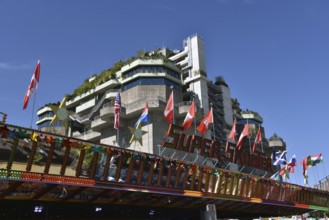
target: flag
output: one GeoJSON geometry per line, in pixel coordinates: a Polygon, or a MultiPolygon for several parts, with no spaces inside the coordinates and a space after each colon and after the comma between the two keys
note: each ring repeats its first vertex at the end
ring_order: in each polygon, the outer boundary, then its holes
{"type": "MultiPolygon", "coordinates": [[[[145,106],[141,115],[137,121],[134,126],[135,129],[137,129],[141,128],[141,124],[143,123],[147,123],[148,121],[148,102],[146,102],[145,106]]],[[[134,131],[136,130],[132,129],[133,133],[131,138],[129,142],[130,144],[134,141],[132,140],[138,140],[141,146],[142,146],[142,143],[140,138],[136,138],[135,135],[134,131]]],[[[131,128],[130,126],[129,129],[131,128]]]]}
{"type": "Polygon", "coordinates": [[[194,100],[193,100],[189,108],[189,110],[186,116],[182,125],[183,128],[184,126],[184,130],[190,129],[189,128],[191,125],[195,116],[195,104],[194,100]]]}
{"type": "Polygon", "coordinates": [[[322,160],[322,153],[312,156],[308,156],[307,159],[307,166],[310,167],[314,166],[319,163],[322,162],[323,158],[322,160]]]}
{"type": "MultiPolygon", "coordinates": [[[[228,138],[233,139],[231,140],[235,141],[236,127],[236,118],[234,118],[234,121],[230,132],[228,138]]],[[[229,147],[228,142],[227,140],[226,145],[225,152],[229,151],[228,150],[228,145],[229,147]]]]}
{"type": "Polygon", "coordinates": [[[277,172],[273,174],[270,178],[271,179],[275,180],[280,181],[280,177],[279,172],[277,172]]]}
{"type": "Polygon", "coordinates": [[[304,183],[307,184],[307,169],[310,167],[314,166],[322,161],[322,153],[312,156],[309,156],[303,159],[301,163],[303,166],[304,183]]]}
{"type": "Polygon", "coordinates": [[[35,92],[39,83],[40,73],[40,60],[38,60],[37,65],[32,76],[30,83],[25,95],[24,100],[23,110],[27,108],[28,102],[29,102],[30,94],[35,92]]]}
{"type": "Polygon", "coordinates": [[[287,168],[290,173],[294,173],[294,167],[298,165],[297,164],[296,155],[294,154],[287,165],[287,168]]]}
{"type": "Polygon", "coordinates": [[[121,107],[121,99],[120,92],[118,92],[116,98],[115,97],[114,108],[114,128],[117,129],[119,128],[120,115],[121,107]]]}
{"type": "Polygon", "coordinates": [[[238,150],[240,150],[242,146],[242,141],[245,136],[249,136],[250,135],[249,130],[249,124],[245,124],[244,127],[244,128],[241,134],[240,135],[239,140],[238,138],[237,146],[238,150]]]}
{"type": "Polygon", "coordinates": [[[273,165],[278,165],[282,164],[285,165],[287,164],[286,155],[287,151],[279,152],[277,152],[273,151],[273,165]]]}
{"type": "Polygon", "coordinates": [[[257,133],[257,134],[255,138],[254,144],[253,147],[253,151],[252,149],[253,153],[254,153],[256,149],[256,145],[262,142],[262,138],[260,126],[257,133]]]}
{"type": "Polygon", "coordinates": [[[141,123],[147,123],[148,121],[148,102],[146,102],[144,109],[141,115],[137,121],[134,126],[135,128],[141,123]]]}
{"type": "Polygon", "coordinates": [[[207,132],[209,124],[213,123],[213,118],[212,107],[211,107],[209,112],[207,114],[202,120],[197,128],[197,129],[201,134],[205,134],[207,132]]]}
{"type": "Polygon", "coordinates": [[[173,122],[174,112],[174,108],[173,95],[173,91],[172,91],[170,96],[167,102],[167,103],[164,113],[164,117],[167,122],[171,124],[173,122]]]}
{"type": "Polygon", "coordinates": [[[285,176],[283,177],[289,179],[289,173],[294,173],[294,167],[297,166],[296,159],[296,155],[294,154],[290,160],[289,163],[287,163],[284,167],[279,170],[279,174],[285,176]]]}
{"type": "Polygon", "coordinates": [[[285,178],[285,179],[289,179],[289,171],[287,165],[285,166],[279,170],[279,174],[285,178]]]}

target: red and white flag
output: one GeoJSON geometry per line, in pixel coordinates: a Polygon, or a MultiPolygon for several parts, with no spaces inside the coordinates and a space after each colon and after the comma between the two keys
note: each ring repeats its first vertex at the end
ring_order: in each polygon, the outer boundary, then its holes
{"type": "Polygon", "coordinates": [[[241,134],[240,135],[240,136],[238,140],[237,145],[238,150],[240,150],[242,145],[242,141],[245,136],[249,136],[250,135],[249,130],[249,124],[245,124],[244,127],[244,128],[241,134]]]}
{"type": "Polygon", "coordinates": [[[120,115],[121,111],[121,99],[120,92],[117,92],[117,95],[115,99],[114,106],[114,128],[117,129],[119,128],[120,115]]]}
{"type": "Polygon", "coordinates": [[[257,134],[254,141],[252,152],[254,153],[256,149],[256,145],[262,142],[262,138],[260,126],[257,133],[257,134]]]}
{"type": "Polygon", "coordinates": [[[207,132],[209,124],[213,123],[213,115],[212,111],[213,113],[212,106],[210,110],[207,114],[202,120],[197,128],[197,129],[201,134],[205,134],[207,132]]]}
{"type": "MultiPolygon", "coordinates": [[[[236,127],[236,118],[234,118],[234,121],[230,132],[228,138],[233,139],[231,140],[235,141],[236,127]]],[[[229,147],[228,142],[227,140],[226,145],[225,152],[229,151],[228,150],[228,145],[229,147]]]]}
{"type": "Polygon", "coordinates": [[[167,102],[166,109],[165,107],[164,114],[164,118],[167,122],[171,124],[173,122],[174,112],[173,94],[173,91],[172,91],[170,96],[167,102]]]}
{"type": "Polygon", "coordinates": [[[40,71],[40,60],[38,60],[38,62],[33,74],[28,88],[25,95],[24,100],[23,110],[25,110],[27,107],[29,100],[31,94],[35,92],[39,83],[40,71]]]}
{"type": "Polygon", "coordinates": [[[193,100],[189,108],[189,110],[182,125],[183,128],[184,126],[184,130],[187,130],[192,124],[193,120],[195,116],[195,104],[194,100],[193,100]]]}

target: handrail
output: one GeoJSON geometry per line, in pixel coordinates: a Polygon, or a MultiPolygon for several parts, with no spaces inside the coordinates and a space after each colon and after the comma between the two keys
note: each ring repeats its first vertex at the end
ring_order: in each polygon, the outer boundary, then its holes
{"type": "Polygon", "coordinates": [[[98,102],[91,110],[87,115],[79,116],[78,114],[74,114],[70,116],[72,120],[78,121],[80,124],[88,120],[99,108],[102,104],[106,98],[107,94],[114,91],[115,90],[109,90],[105,92],[105,93],[99,101],[98,99],[98,102]]]}
{"type": "MultiPolygon", "coordinates": [[[[108,145],[86,141],[78,139],[21,127],[6,124],[0,127],[1,136],[0,141],[1,146],[5,143],[10,145],[11,149],[7,161],[6,169],[0,169],[0,178],[10,179],[15,174],[18,179],[24,174],[25,181],[29,174],[34,181],[52,181],[52,178],[57,181],[56,176],[63,178],[78,178],[84,175],[84,180],[90,183],[105,187],[107,182],[134,185],[145,188],[149,187],[160,190],[169,189],[183,192],[187,196],[201,195],[204,197],[216,199],[230,199],[243,201],[256,202],[262,201],[270,204],[274,204],[311,209],[321,208],[321,210],[329,211],[329,192],[288,183],[281,182],[258,176],[192,163],[162,156],[143,153],[108,145]],[[18,153],[17,148],[31,148],[26,157],[14,157],[18,153]],[[37,155],[42,156],[40,160],[36,161],[37,155]],[[22,161],[22,158],[30,158],[26,161],[22,161]],[[30,172],[36,173],[34,177],[30,172]],[[59,158],[53,161],[53,157],[59,158]]],[[[6,155],[2,151],[9,150],[0,147],[0,155],[6,155]]]]}

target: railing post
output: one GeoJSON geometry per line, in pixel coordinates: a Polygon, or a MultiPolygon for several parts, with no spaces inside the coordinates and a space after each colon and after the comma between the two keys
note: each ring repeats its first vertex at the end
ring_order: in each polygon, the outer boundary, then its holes
{"type": "Polygon", "coordinates": [[[112,150],[111,152],[110,148],[107,148],[106,152],[107,156],[106,161],[104,167],[102,178],[103,180],[107,180],[108,172],[110,165],[110,163],[112,155],[112,150]]]}
{"type": "Polygon", "coordinates": [[[53,140],[50,144],[50,147],[48,153],[48,157],[47,157],[45,166],[44,173],[47,174],[49,173],[50,166],[51,164],[54,151],[55,147],[55,143],[53,140]]]}
{"type": "Polygon", "coordinates": [[[12,166],[14,159],[18,144],[19,139],[18,135],[14,140],[11,151],[8,162],[7,163],[7,170],[9,170],[13,167],[12,166]]]}
{"type": "Polygon", "coordinates": [[[90,178],[93,179],[95,178],[95,175],[98,163],[99,153],[98,151],[95,151],[93,157],[93,161],[90,174],[90,178]]]}
{"type": "Polygon", "coordinates": [[[141,184],[143,178],[144,168],[145,162],[145,158],[143,157],[141,157],[140,162],[140,166],[137,179],[137,184],[141,184]]]}
{"type": "Polygon", "coordinates": [[[81,173],[82,168],[85,155],[86,148],[85,150],[84,146],[81,146],[80,151],[79,157],[76,169],[76,173],[75,176],[78,177],[82,174],[81,173]]]}
{"type": "Polygon", "coordinates": [[[151,186],[153,177],[154,171],[154,166],[156,162],[155,160],[152,160],[150,164],[149,174],[148,177],[148,181],[147,182],[149,186],[150,184],[151,186]]]}
{"type": "Polygon", "coordinates": [[[32,141],[32,145],[31,150],[28,161],[26,169],[26,171],[30,172],[32,167],[33,162],[36,152],[38,142],[34,141],[32,141]]]}

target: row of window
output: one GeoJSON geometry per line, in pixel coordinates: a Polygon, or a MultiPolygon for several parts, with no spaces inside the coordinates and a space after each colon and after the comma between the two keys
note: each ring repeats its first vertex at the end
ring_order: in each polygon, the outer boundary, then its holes
{"type": "Polygon", "coordinates": [[[45,118],[52,117],[54,116],[54,113],[51,111],[47,111],[49,112],[46,112],[40,115],[38,115],[38,120],[41,120],[45,118]]]}
{"type": "Polygon", "coordinates": [[[180,80],[180,74],[170,69],[163,66],[138,66],[138,67],[123,74],[123,79],[125,79],[134,75],[138,73],[164,73],[169,75],[180,80]]]}
{"type": "Polygon", "coordinates": [[[143,78],[139,78],[124,85],[123,86],[123,91],[125,91],[139,85],[165,85],[169,87],[172,86],[174,87],[172,88],[178,91],[181,91],[181,86],[178,84],[167,79],[163,78],[151,78],[141,77],[143,78]]]}
{"type": "Polygon", "coordinates": [[[38,125],[38,128],[39,130],[45,127],[51,127],[49,126],[54,127],[62,127],[63,125],[61,122],[57,121],[50,125],[50,121],[46,121],[38,125]]]}

